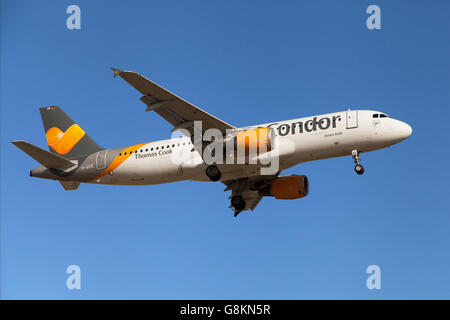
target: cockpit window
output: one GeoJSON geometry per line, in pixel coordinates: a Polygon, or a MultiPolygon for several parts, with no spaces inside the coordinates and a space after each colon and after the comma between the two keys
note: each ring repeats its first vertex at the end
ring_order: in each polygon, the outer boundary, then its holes
{"type": "Polygon", "coordinates": [[[378,118],[379,114],[373,114],[373,118],[378,118]]]}
{"type": "Polygon", "coordinates": [[[380,118],[385,118],[388,116],[385,114],[380,114],[380,118]]]}

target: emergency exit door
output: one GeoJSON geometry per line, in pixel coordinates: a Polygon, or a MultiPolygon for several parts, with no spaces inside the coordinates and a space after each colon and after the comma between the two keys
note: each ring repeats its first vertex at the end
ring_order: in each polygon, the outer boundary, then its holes
{"type": "Polygon", "coordinates": [[[107,150],[102,150],[97,153],[96,160],[96,166],[97,170],[101,170],[106,168],[106,162],[107,150]]]}
{"type": "Polygon", "coordinates": [[[353,128],[357,128],[358,126],[358,111],[353,111],[349,110],[346,114],[346,119],[347,129],[353,128]]]}

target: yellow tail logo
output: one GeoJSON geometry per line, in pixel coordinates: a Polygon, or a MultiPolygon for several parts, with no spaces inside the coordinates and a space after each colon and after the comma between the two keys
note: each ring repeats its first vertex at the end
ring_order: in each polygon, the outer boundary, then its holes
{"type": "Polygon", "coordinates": [[[59,154],[63,155],[69,153],[72,149],[81,139],[86,133],[76,124],[74,124],[68,128],[65,133],[58,128],[54,127],[50,128],[46,133],[46,138],[49,146],[55,150],[59,154]]]}

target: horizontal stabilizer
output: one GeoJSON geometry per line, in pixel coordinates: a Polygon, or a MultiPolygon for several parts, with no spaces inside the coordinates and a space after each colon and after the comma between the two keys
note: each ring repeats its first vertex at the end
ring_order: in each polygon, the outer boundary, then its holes
{"type": "Polygon", "coordinates": [[[79,188],[80,182],[68,181],[61,181],[61,180],[59,181],[63,187],[66,191],[69,190],[75,190],[79,188]]]}
{"type": "Polygon", "coordinates": [[[48,168],[52,168],[62,170],[66,170],[77,165],[75,162],[70,161],[70,160],[51,152],[47,151],[29,143],[25,141],[13,141],[12,143],[30,156],[44,166],[48,168]]]}

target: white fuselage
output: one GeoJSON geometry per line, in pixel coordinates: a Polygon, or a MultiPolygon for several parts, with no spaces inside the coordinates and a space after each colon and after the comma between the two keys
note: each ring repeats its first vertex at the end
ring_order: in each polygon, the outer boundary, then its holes
{"type": "MultiPolygon", "coordinates": [[[[274,128],[278,139],[279,167],[280,171],[300,163],[315,160],[351,155],[353,150],[360,152],[367,152],[387,147],[406,139],[412,132],[411,127],[404,122],[385,116],[382,112],[367,110],[351,110],[335,113],[263,124],[239,129],[250,129],[260,127],[268,127],[274,128]],[[379,115],[375,119],[374,114],[379,115]]],[[[185,180],[210,181],[205,172],[205,165],[200,155],[193,147],[190,137],[183,137],[148,143],[140,146],[119,166],[92,183],[126,185],[150,185],[185,180]],[[185,161],[174,161],[174,154],[183,154],[185,161]]],[[[225,164],[219,166],[222,172],[222,181],[261,174],[260,166],[254,165],[225,164]]]]}

